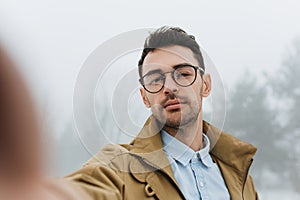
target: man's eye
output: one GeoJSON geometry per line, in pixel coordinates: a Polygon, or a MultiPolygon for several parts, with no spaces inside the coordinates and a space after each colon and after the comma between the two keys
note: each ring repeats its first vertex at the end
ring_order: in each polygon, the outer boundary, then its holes
{"type": "Polygon", "coordinates": [[[180,73],[176,73],[176,77],[179,77],[177,78],[182,77],[188,77],[192,75],[191,73],[187,72],[178,72],[180,73]]]}
{"type": "Polygon", "coordinates": [[[151,84],[155,84],[159,82],[161,82],[162,78],[161,77],[157,77],[157,78],[151,80],[150,83],[151,84]]]}
{"type": "Polygon", "coordinates": [[[190,76],[192,74],[190,73],[180,73],[181,76],[190,76]]]}

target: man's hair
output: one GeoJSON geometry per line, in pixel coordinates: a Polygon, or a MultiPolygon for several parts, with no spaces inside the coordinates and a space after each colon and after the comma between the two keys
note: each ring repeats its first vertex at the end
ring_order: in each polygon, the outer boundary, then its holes
{"type": "Polygon", "coordinates": [[[187,34],[184,30],[178,27],[175,27],[163,26],[150,34],[146,39],[144,44],[144,48],[140,59],[138,63],[138,66],[139,76],[142,77],[142,66],[145,58],[149,52],[151,52],[155,51],[155,49],[173,45],[177,45],[186,47],[192,50],[192,53],[193,51],[195,57],[199,63],[199,66],[204,68],[203,69],[205,70],[204,62],[200,48],[193,35],[191,35],[187,34]]]}

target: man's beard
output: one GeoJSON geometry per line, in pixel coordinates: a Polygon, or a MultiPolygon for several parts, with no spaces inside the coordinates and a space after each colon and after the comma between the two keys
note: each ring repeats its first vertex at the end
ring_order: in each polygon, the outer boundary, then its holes
{"type": "Polygon", "coordinates": [[[159,124],[160,124],[159,127],[173,129],[177,130],[185,127],[196,122],[198,119],[202,106],[202,100],[199,104],[196,100],[192,102],[188,102],[184,105],[182,106],[186,107],[185,109],[181,108],[180,110],[168,111],[169,112],[169,116],[166,115],[168,114],[164,114],[163,106],[159,105],[160,106],[155,106],[152,108],[152,112],[154,117],[159,124]],[[172,112],[177,115],[179,115],[179,118],[178,116],[174,117],[172,117],[172,112]]]}
{"type": "Polygon", "coordinates": [[[189,124],[190,124],[198,120],[199,113],[199,109],[197,110],[192,109],[190,113],[188,114],[186,113],[182,115],[181,113],[181,119],[167,118],[164,126],[168,128],[174,129],[178,129],[183,128],[189,124]]]}

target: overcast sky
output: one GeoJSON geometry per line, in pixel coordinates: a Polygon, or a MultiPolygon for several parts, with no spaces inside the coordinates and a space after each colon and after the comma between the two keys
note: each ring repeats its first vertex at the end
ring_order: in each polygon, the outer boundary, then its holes
{"type": "Polygon", "coordinates": [[[230,0],[225,1],[193,0],[180,1],[176,0],[168,1],[155,0],[147,1],[138,0],[126,1],[87,1],[29,0],[25,1],[9,0],[0,0],[0,42],[12,54],[21,70],[24,74],[33,90],[37,100],[49,114],[50,121],[56,123],[61,116],[70,117],[72,106],[72,98],[75,81],[81,66],[90,54],[101,44],[111,38],[121,33],[141,28],[155,28],[165,25],[179,26],[195,36],[197,40],[213,61],[223,80],[225,86],[229,89],[246,68],[257,75],[264,71],[270,73],[279,67],[285,53],[295,38],[300,36],[300,28],[299,24],[300,14],[300,0],[254,0],[250,1],[230,0]]]}

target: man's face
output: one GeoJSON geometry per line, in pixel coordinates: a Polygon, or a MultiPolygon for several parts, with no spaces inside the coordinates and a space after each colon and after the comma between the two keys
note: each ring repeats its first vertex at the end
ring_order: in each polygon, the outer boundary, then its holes
{"type": "MultiPolygon", "coordinates": [[[[198,120],[202,116],[201,112],[202,102],[202,97],[208,96],[210,91],[210,78],[208,74],[204,75],[202,80],[198,69],[196,80],[192,85],[185,87],[180,86],[174,82],[169,72],[165,74],[166,78],[164,87],[157,93],[149,93],[143,87],[140,90],[145,106],[151,109],[153,116],[165,127],[178,129],[198,120]]],[[[192,51],[186,47],[176,45],[160,48],[148,53],[144,60],[142,72],[143,75],[155,70],[163,73],[172,71],[174,66],[182,64],[189,64],[195,66],[199,65],[192,51]]]]}

